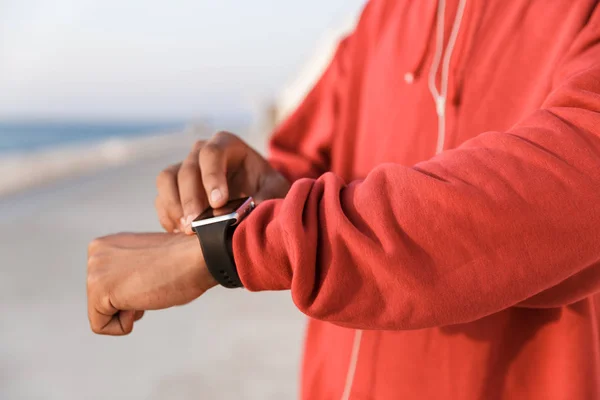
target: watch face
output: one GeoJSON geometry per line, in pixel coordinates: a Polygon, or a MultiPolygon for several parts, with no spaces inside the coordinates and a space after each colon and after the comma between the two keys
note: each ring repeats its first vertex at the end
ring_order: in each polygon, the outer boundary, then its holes
{"type": "Polygon", "coordinates": [[[226,215],[231,214],[238,210],[250,197],[246,197],[229,201],[226,205],[220,208],[216,209],[209,208],[197,217],[194,221],[199,221],[226,215]]]}

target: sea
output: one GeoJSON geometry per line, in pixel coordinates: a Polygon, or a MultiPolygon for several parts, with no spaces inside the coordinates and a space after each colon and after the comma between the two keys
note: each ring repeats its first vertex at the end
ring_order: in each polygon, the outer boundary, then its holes
{"type": "Polygon", "coordinates": [[[179,121],[130,121],[126,122],[96,121],[41,121],[14,121],[0,120],[0,197],[42,185],[47,185],[59,179],[87,174],[113,166],[121,165],[146,157],[150,157],[172,151],[177,151],[185,154],[194,141],[201,137],[207,138],[216,128],[239,133],[249,124],[249,119],[246,115],[205,118],[192,123],[179,121]]]}
{"type": "Polygon", "coordinates": [[[86,121],[38,121],[0,121],[0,197],[42,185],[48,185],[54,181],[72,176],[78,176],[112,166],[116,166],[168,150],[172,146],[182,144],[183,134],[192,126],[181,122],[108,122],[86,121]]]}
{"type": "Polygon", "coordinates": [[[31,152],[71,145],[96,144],[112,139],[134,138],[161,133],[182,131],[187,124],[181,121],[157,122],[140,121],[136,122],[106,122],[84,121],[0,121],[0,157],[10,154],[31,152]]]}

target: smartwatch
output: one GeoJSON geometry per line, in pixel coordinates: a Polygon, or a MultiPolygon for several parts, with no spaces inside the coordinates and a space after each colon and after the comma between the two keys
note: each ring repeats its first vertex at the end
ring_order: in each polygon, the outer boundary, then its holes
{"type": "Polygon", "coordinates": [[[243,287],[234,262],[232,247],[232,237],[236,226],[256,207],[252,197],[248,197],[230,201],[223,207],[216,209],[209,208],[196,218],[191,225],[199,240],[207,268],[218,283],[227,288],[234,288],[243,287]]]}

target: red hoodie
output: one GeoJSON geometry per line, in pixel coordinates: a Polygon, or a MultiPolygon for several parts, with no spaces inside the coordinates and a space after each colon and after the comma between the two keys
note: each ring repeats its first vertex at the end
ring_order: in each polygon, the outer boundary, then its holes
{"type": "Polygon", "coordinates": [[[244,285],[250,290],[289,290],[297,307],[310,317],[303,368],[302,399],[600,399],[600,108],[600,6],[593,0],[456,0],[438,1],[376,0],[368,4],[354,33],[342,42],[330,66],[297,111],[275,133],[271,142],[271,163],[295,183],[285,199],[263,202],[234,235],[234,255],[244,285]]]}

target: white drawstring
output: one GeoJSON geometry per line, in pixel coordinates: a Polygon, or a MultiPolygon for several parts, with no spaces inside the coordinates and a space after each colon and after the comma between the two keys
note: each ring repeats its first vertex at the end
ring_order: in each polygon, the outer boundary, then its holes
{"type": "Polygon", "coordinates": [[[343,393],[340,400],[349,400],[352,387],[357,364],[363,330],[356,330],[354,336],[352,351],[348,369],[343,393]]]}
{"type": "Polygon", "coordinates": [[[436,44],[435,51],[429,73],[429,78],[428,83],[430,92],[436,101],[441,96],[436,87],[436,78],[443,51],[444,27],[445,0],[439,0],[437,10],[436,39],[436,44]]]}
{"type": "Polygon", "coordinates": [[[444,27],[445,0],[439,0],[437,14],[436,39],[436,48],[429,74],[429,88],[436,105],[436,110],[438,117],[438,135],[436,147],[436,154],[443,152],[445,141],[445,114],[451,57],[455,47],[456,42],[462,21],[467,0],[460,0],[448,43],[445,52],[443,49],[444,27]],[[437,74],[443,52],[444,54],[442,65],[441,90],[437,91],[436,80],[437,74]]]}
{"type": "MultiPolygon", "coordinates": [[[[430,70],[429,77],[429,88],[436,104],[436,110],[438,117],[438,136],[436,148],[436,154],[443,151],[445,138],[445,111],[448,85],[449,75],[449,69],[451,58],[455,45],[461,24],[467,0],[460,0],[450,37],[445,52],[443,48],[445,0],[439,0],[437,12],[436,41],[436,49],[430,70]],[[441,91],[438,91],[435,82],[440,63],[443,53],[441,86],[441,91]]],[[[357,365],[363,330],[356,330],[354,337],[352,351],[347,373],[344,389],[341,400],[349,400],[352,388],[357,365]]],[[[404,79],[412,83],[413,78],[412,76],[404,79]]]]}

